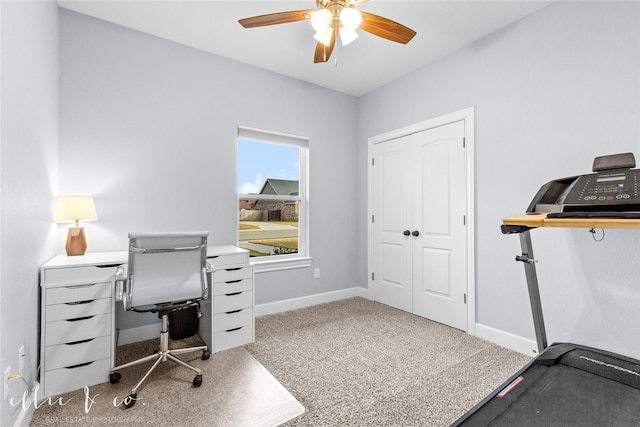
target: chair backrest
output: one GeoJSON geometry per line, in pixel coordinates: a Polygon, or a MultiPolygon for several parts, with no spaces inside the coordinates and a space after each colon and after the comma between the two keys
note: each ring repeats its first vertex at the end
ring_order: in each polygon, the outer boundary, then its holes
{"type": "Polygon", "coordinates": [[[208,297],[208,288],[206,274],[206,257],[208,232],[183,232],[179,233],[129,233],[128,271],[127,278],[128,282],[124,297],[124,306],[127,311],[138,307],[191,300],[204,299],[208,297]]]}

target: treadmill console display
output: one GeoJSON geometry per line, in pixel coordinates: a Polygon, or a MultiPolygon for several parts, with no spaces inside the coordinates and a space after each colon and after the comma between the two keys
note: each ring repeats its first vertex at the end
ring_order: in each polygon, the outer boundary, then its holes
{"type": "Polygon", "coordinates": [[[640,201],[639,183],[640,179],[640,169],[620,171],[605,171],[601,173],[580,176],[563,202],[565,204],[587,204],[608,205],[640,201]]]}
{"type": "Polygon", "coordinates": [[[630,169],[629,166],[634,167],[635,161],[631,152],[624,155],[619,155],[600,157],[594,161],[594,169],[595,173],[556,180],[550,182],[542,186],[527,209],[527,213],[576,212],[640,212],[640,169],[630,169]],[[604,160],[608,169],[602,170],[597,169],[597,165],[601,165],[604,160]],[[625,159],[618,166],[610,158],[625,159]]]}

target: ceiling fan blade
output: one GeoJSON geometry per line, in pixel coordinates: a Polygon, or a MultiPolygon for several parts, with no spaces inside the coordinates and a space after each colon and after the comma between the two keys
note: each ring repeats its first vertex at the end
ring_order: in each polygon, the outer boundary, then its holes
{"type": "Polygon", "coordinates": [[[315,10],[298,10],[296,11],[292,11],[275,13],[257,16],[241,19],[238,22],[245,28],[251,28],[287,23],[308,19],[315,10]]]}
{"type": "Polygon", "coordinates": [[[406,44],[416,35],[415,31],[403,25],[389,19],[372,14],[367,12],[361,11],[361,14],[364,19],[360,25],[359,28],[374,35],[399,43],[406,44]]]}
{"type": "Polygon", "coordinates": [[[314,63],[320,63],[328,61],[331,55],[335,45],[337,29],[333,31],[329,46],[324,45],[323,43],[317,42],[314,57],[314,63]]]}

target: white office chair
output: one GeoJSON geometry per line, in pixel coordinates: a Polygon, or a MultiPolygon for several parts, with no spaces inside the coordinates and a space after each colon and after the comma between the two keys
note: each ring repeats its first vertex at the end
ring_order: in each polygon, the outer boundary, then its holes
{"type": "Polygon", "coordinates": [[[159,351],[155,354],[112,368],[110,375],[110,383],[117,383],[121,377],[119,370],[156,359],[153,364],[139,382],[132,388],[132,392],[124,402],[124,406],[129,408],[135,403],[138,391],[142,384],[157,366],[168,359],[197,372],[193,382],[193,387],[199,387],[202,382],[201,370],[178,359],[173,355],[195,351],[203,351],[203,359],[207,359],[209,354],[206,346],[202,346],[170,350],[168,346],[169,338],[169,313],[198,305],[198,301],[208,298],[208,287],[207,278],[208,268],[206,258],[208,232],[186,232],[182,233],[130,233],[127,271],[121,269],[116,277],[117,291],[122,290],[122,298],[125,310],[143,312],[157,312],[162,320],[159,351]]]}

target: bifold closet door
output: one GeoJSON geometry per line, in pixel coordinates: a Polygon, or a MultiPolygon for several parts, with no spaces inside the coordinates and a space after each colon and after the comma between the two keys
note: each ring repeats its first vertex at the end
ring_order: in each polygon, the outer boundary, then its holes
{"type": "Polygon", "coordinates": [[[464,142],[464,120],[373,145],[372,194],[372,232],[373,294],[375,300],[466,331],[467,316],[466,295],[466,186],[464,142]]]}

